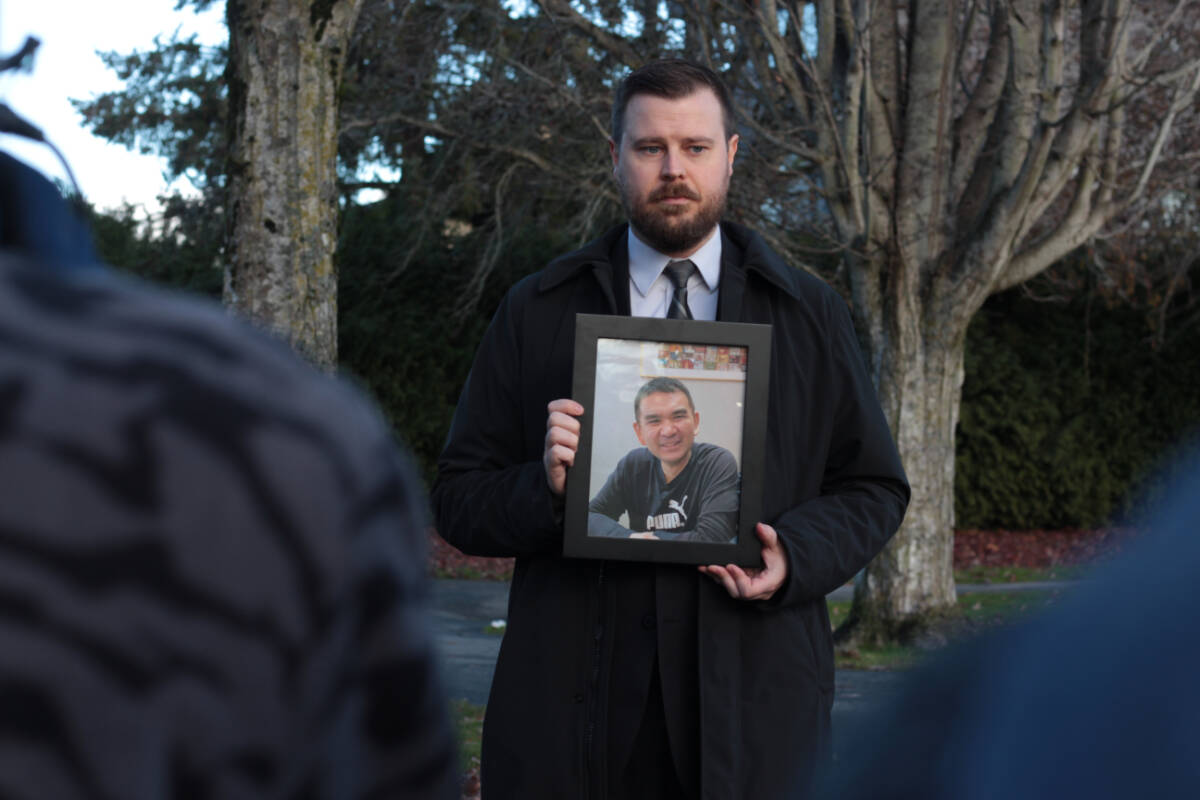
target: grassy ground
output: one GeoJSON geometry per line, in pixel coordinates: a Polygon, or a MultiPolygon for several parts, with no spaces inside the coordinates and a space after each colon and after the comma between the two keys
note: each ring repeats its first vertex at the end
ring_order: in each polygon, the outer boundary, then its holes
{"type": "Polygon", "coordinates": [[[982,625],[1000,624],[1011,622],[1049,607],[1055,602],[1060,594],[1059,590],[1051,591],[1027,591],[1007,593],[964,593],[959,596],[958,606],[968,620],[982,625]]]}
{"type": "MultiPolygon", "coordinates": [[[[964,622],[962,631],[973,632],[991,626],[1013,622],[1051,606],[1060,594],[1060,590],[972,593],[961,593],[958,598],[958,613],[964,622]]],[[[857,647],[852,649],[840,648],[835,651],[836,667],[840,669],[900,669],[910,667],[929,655],[930,648],[912,645],[889,645],[881,648],[857,647]]],[[[850,601],[829,601],[828,606],[832,625],[836,628],[847,616],[850,606],[850,601]]]]}
{"type": "Polygon", "coordinates": [[[460,767],[464,772],[478,767],[481,748],[481,738],[484,713],[484,707],[476,705],[462,699],[451,700],[451,712],[456,726],[460,756],[460,767]]]}
{"type": "Polygon", "coordinates": [[[987,566],[978,565],[954,570],[956,583],[981,584],[1074,580],[1085,577],[1090,567],[1086,565],[1063,565],[1047,567],[987,566]]]}
{"type": "Polygon", "coordinates": [[[431,571],[431,577],[438,579],[489,580],[508,581],[512,578],[512,568],[492,569],[484,569],[468,563],[434,567],[431,571]]]}

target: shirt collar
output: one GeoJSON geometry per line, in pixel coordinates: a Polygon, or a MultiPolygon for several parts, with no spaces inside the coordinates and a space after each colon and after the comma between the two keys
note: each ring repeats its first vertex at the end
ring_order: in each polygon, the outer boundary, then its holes
{"type": "MultiPolygon", "coordinates": [[[[645,296],[666,265],[673,259],[653,249],[639,238],[631,225],[628,238],[629,271],[631,280],[639,293],[645,296]]],[[[722,247],[719,226],[715,226],[713,233],[697,252],[688,257],[695,264],[709,291],[716,291],[719,281],[722,247]]]]}

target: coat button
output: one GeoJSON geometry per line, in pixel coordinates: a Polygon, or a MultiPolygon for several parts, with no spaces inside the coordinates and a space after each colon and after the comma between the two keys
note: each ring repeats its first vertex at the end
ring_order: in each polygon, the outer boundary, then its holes
{"type": "Polygon", "coordinates": [[[576,693],[573,698],[574,702],[578,704],[583,702],[585,698],[583,693],[576,693]]]}
{"type": "Polygon", "coordinates": [[[642,618],[641,623],[643,628],[647,630],[653,630],[656,626],[656,620],[654,614],[645,614],[642,618]]]}

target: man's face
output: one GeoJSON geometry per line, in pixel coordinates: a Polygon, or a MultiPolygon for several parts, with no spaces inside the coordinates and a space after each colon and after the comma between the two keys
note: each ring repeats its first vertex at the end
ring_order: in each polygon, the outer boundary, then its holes
{"type": "Polygon", "coordinates": [[[645,242],[663,254],[678,258],[690,256],[703,244],[723,214],[738,138],[735,134],[726,141],[721,104],[713,91],[705,87],[677,100],[641,94],[631,97],[625,112],[624,131],[620,142],[610,141],[610,149],[622,201],[634,229],[645,242]]]}
{"type": "Polygon", "coordinates": [[[683,392],[653,392],[642,399],[638,412],[638,419],[634,424],[634,429],[639,441],[643,445],[666,466],[673,468],[683,468],[690,457],[699,422],[699,414],[693,410],[683,392]]]}

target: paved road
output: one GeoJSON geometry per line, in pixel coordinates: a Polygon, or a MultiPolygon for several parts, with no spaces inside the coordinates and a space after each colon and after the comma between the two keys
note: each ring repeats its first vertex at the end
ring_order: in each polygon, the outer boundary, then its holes
{"type": "MultiPolygon", "coordinates": [[[[493,581],[437,580],[433,588],[433,616],[436,635],[443,661],[443,671],[450,696],[466,699],[475,704],[485,705],[501,637],[488,631],[491,620],[503,620],[507,614],[507,584],[493,581]]],[[[896,674],[883,672],[845,671],[839,673],[836,680],[835,711],[840,707],[852,712],[875,700],[895,682],[896,674]]]]}
{"type": "Polygon", "coordinates": [[[448,693],[453,698],[464,698],[475,704],[485,705],[500,644],[501,636],[487,631],[490,621],[506,618],[508,584],[496,581],[436,580],[433,584],[433,615],[435,635],[441,654],[448,693]]]}
{"type": "MultiPolygon", "coordinates": [[[[485,705],[500,644],[501,636],[488,632],[491,620],[503,620],[507,615],[508,583],[492,581],[436,580],[433,587],[433,615],[435,631],[443,662],[443,673],[449,695],[454,698],[464,698],[475,704],[485,705]]],[[[839,670],[835,675],[834,726],[835,733],[834,752],[840,752],[838,733],[846,730],[854,716],[886,702],[899,688],[904,673],[881,671],[839,670]]],[[[1063,588],[1063,583],[959,585],[959,592],[988,592],[1063,588]]],[[[834,599],[850,599],[851,589],[843,587],[831,594],[834,599]]]]}

